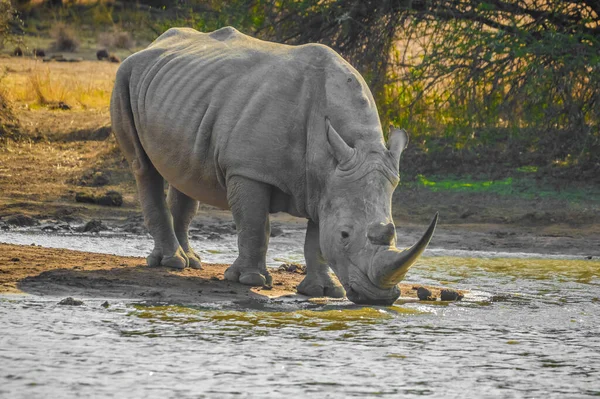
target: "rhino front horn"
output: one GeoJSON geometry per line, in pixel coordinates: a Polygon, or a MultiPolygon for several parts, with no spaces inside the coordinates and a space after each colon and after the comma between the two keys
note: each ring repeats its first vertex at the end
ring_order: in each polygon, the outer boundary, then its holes
{"type": "Polygon", "coordinates": [[[420,240],[413,246],[403,251],[400,251],[394,248],[387,249],[378,253],[374,258],[368,273],[369,278],[373,284],[382,289],[388,289],[393,287],[402,281],[409,268],[414,264],[426,248],[432,238],[437,222],[439,213],[436,213],[427,230],[420,240]]]}

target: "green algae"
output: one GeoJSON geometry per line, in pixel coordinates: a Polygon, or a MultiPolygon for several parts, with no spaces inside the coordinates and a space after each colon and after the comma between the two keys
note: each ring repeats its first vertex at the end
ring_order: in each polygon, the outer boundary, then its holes
{"type": "Polygon", "coordinates": [[[490,273],[502,275],[516,279],[555,280],[562,281],[572,281],[580,283],[589,284],[600,278],[600,262],[595,260],[535,259],[509,258],[495,258],[491,259],[454,257],[431,257],[422,259],[413,268],[420,270],[429,270],[436,271],[442,269],[453,277],[454,283],[459,282],[466,278],[471,278],[475,276],[490,273]]]}
{"type": "Polygon", "coordinates": [[[275,311],[237,310],[214,310],[175,305],[166,305],[154,306],[135,304],[129,315],[148,320],[150,323],[159,322],[170,322],[180,324],[184,324],[200,322],[208,322],[218,324],[222,327],[233,326],[237,327],[264,328],[300,327],[315,328],[324,331],[342,331],[357,325],[372,325],[402,315],[417,315],[425,312],[417,310],[395,306],[384,309],[378,309],[366,307],[318,310],[309,310],[305,309],[287,312],[275,311]]]}
{"type": "Polygon", "coordinates": [[[484,179],[466,176],[440,175],[425,176],[421,174],[416,176],[416,182],[406,182],[401,184],[409,187],[413,185],[426,188],[434,192],[456,192],[477,194],[481,193],[515,197],[527,199],[547,198],[577,202],[597,202],[600,197],[600,190],[596,187],[579,187],[575,185],[565,185],[557,189],[554,184],[544,182],[534,178],[538,168],[531,166],[526,166],[518,169],[514,176],[501,179],[484,179]]]}

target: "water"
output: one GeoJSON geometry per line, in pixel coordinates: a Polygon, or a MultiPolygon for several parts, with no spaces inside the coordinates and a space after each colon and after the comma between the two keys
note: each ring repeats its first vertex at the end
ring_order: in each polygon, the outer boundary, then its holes
{"type": "MultiPolygon", "coordinates": [[[[158,397],[162,398],[297,397],[414,397],[575,398],[600,395],[600,262],[562,259],[476,258],[443,256],[424,258],[410,270],[409,282],[442,285],[471,291],[463,301],[454,303],[398,301],[393,307],[359,307],[344,301],[322,305],[289,302],[258,304],[167,304],[111,300],[108,308],[101,307],[102,300],[84,298],[85,306],[57,306],[58,298],[7,295],[0,298],[0,397],[12,398],[61,397],[158,397]]],[[[222,247],[215,256],[232,256],[222,247]]],[[[273,250],[273,257],[287,256],[273,250]]]]}

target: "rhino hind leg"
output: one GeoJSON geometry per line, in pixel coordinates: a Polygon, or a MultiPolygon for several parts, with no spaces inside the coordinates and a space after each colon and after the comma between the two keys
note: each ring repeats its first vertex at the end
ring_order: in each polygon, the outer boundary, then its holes
{"type": "Polygon", "coordinates": [[[326,297],[341,298],[345,296],[345,291],[340,285],[334,282],[329,273],[329,267],[322,254],[319,242],[319,225],[309,220],[307,228],[304,250],[307,271],[307,275],[297,288],[298,293],[312,297],[326,297]]]}
{"type": "Polygon", "coordinates": [[[190,224],[198,209],[198,201],[195,200],[179,191],[172,186],[169,186],[167,201],[173,220],[174,231],[178,241],[189,261],[189,267],[196,269],[202,269],[200,258],[189,244],[188,233],[190,224]]]}
{"type": "Polygon", "coordinates": [[[230,267],[226,270],[224,275],[225,279],[251,286],[271,285],[272,279],[266,268],[266,253],[268,245],[270,230],[269,215],[271,187],[267,184],[238,176],[233,176],[227,180],[227,197],[236,225],[238,236],[238,246],[239,252],[238,257],[230,267]]]}
{"type": "Polygon", "coordinates": [[[147,266],[156,267],[160,266],[178,269],[183,269],[189,265],[189,261],[184,251],[177,240],[173,226],[173,222],[171,214],[167,208],[164,192],[164,180],[152,164],[148,161],[142,163],[138,159],[134,159],[132,163],[132,168],[136,179],[137,187],[145,223],[155,242],[155,246],[152,252],[147,258],[147,266]]]}

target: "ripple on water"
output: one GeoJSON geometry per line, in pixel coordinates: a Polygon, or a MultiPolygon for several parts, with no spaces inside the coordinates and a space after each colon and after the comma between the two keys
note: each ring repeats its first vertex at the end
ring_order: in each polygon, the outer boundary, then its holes
{"type": "Polygon", "coordinates": [[[0,297],[0,397],[55,397],[100,396],[185,398],[198,397],[365,397],[468,396],[564,398],[600,394],[600,309],[597,262],[445,258],[425,258],[411,270],[411,281],[438,283],[445,280],[452,287],[471,290],[462,302],[446,303],[409,302],[386,308],[354,306],[346,302],[322,305],[277,303],[256,307],[231,304],[190,306],[113,301],[107,310],[101,306],[104,299],[86,299],[84,306],[73,307],[57,306],[58,299],[26,296],[0,297]]]}

